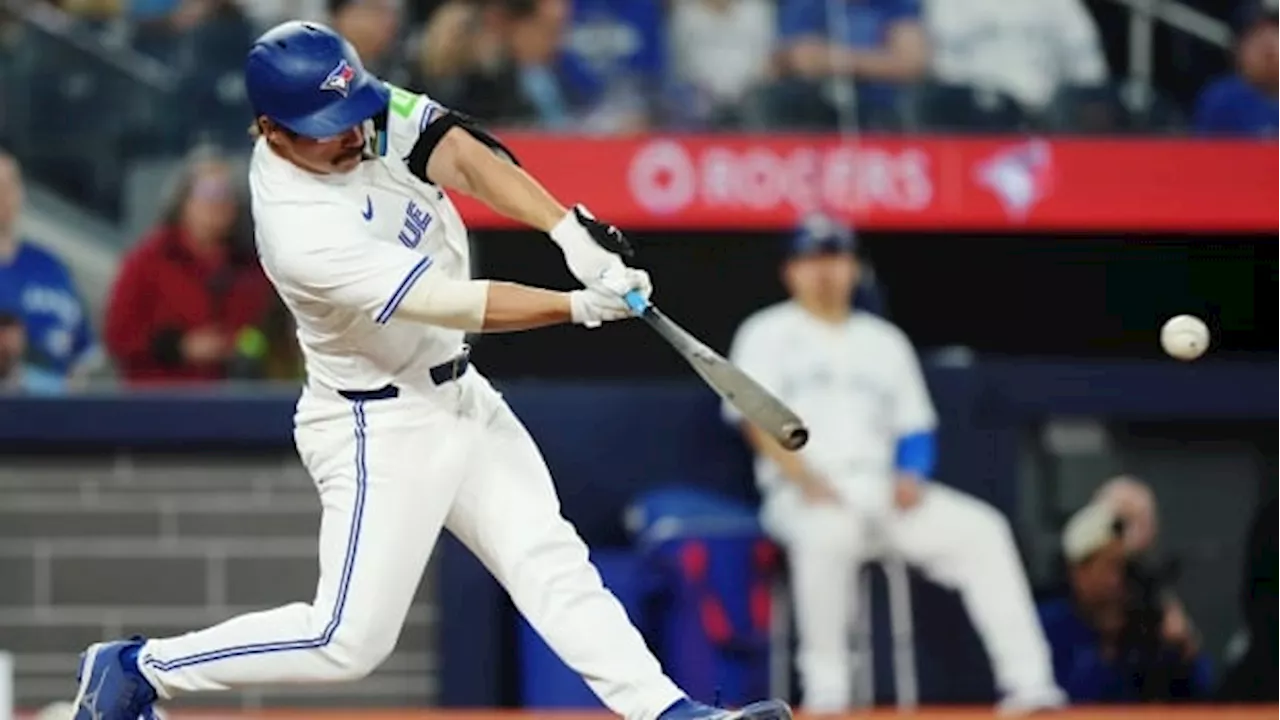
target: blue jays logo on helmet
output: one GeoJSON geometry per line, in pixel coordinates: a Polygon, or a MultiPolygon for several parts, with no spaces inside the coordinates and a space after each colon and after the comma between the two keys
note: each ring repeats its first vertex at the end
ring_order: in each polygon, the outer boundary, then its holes
{"type": "Polygon", "coordinates": [[[249,51],[245,67],[245,86],[254,112],[299,135],[319,139],[335,137],[387,110],[391,93],[387,85],[366,70],[355,50],[347,40],[330,28],[319,23],[292,21],[274,27],[258,38],[249,51]]]}
{"type": "Polygon", "coordinates": [[[345,59],[339,62],[338,66],[332,70],[321,85],[321,89],[336,91],[344,97],[348,96],[351,83],[357,75],[345,59]]]}

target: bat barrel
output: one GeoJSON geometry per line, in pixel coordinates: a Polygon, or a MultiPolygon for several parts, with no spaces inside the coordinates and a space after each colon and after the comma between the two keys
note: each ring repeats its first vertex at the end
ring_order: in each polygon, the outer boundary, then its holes
{"type": "Polygon", "coordinates": [[[809,436],[809,431],[804,425],[797,423],[789,423],[781,429],[781,444],[787,449],[793,451],[800,449],[808,442],[809,436]]]}

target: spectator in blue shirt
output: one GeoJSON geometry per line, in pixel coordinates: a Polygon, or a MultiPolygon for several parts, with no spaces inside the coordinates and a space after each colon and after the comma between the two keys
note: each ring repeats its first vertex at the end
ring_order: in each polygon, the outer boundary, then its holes
{"type": "Polygon", "coordinates": [[[1265,8],[1255,0],[1248,0],[1237,16],[1236,27],[1237,33],[1235,49],[1236,73],[1213,82],[1204,89],[1197,101],[1193,123],[1197,132],[1204,135],[1276,138],[1280,127],[1280,106],[1277,102],[1278,58],[1277,11],[1273,0],[1265,8]]]}
{"type": "Polygon", "coordinates": [[[79,381],[102,362],[103,355],[95,340],[84,305],[65,266],[49,252],[17,236],[17,222],[25,197],[19,164],[12,156],[0,151],[0,303],[19,313],[24,327],[29,359],[34,365],[73,382],[79,381]]]}
{"type": "Polygon", "coordinates": [[[1110,503],[1097,501],[1078,511],[1066,525],[1062,539],[1062,551],[1067,564],[1068,592],[1063,596],[1043,602],[1038,610],[1051,648],[1056,680],[1075,704],[1124,703],[1189,700],[1208,697],[1211,690],[1210,668],[1187,624],[1177,627],[1156,621],[1139,628],[1144,618],[1161,616],[1159,607],[1144,608],[1145,601],[1158,602],[1157,597],[1145,598],[1136,593],[1127,559],[1122,523],[1110,503]]]}
{"type": "MultiPolygon", "coordinates": [[[[862,119],[893,110],[899,85],[914,83],[923,78],[929,65],[929,47],[918,0],[782,0],[779,17],[779,32],[782,40],[784,65],[792,76],[816,82],[832,78],[854,80],[856,91],[853,103],[862,119]],[[829,14],[832,6],[838,11],[829,14]]],[[[839,105],[838,96],[829,91],[827,99],[839,105]]]]}

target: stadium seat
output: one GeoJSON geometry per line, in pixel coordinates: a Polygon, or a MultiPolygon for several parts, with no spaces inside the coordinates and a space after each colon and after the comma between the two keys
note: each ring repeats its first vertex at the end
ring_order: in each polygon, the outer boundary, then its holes
{"type": "Polygon", "coordinates": [[[248,146],[247,130],[252,118],[242,78],[243,59],[254,39],[254,31],[251,25],[238,15],[225,15],[192,30],[189,37],[191,57],[199,60],[185,65],[184,84],[188,92],[186,100],[193,135],[187,139],[189,143],[208,142],[235,149],[248,146]]]}
{"type": "Polygon", "coordinates": [[[181,38],[173,34],[164,24],[141,24],[135,28],[131,42],[132,49],[142,54],[172,67],[179,61],[182,53],[182,47],[181,38]]]}
{"type": "MultiPolygon", "coordinates": [[[[743,100],[743,126],[754,131],[800,130],[805,131],[829,131],[841,129],[842,117],[825,90],[818,84],[789,79],[762,87],[743,100]]],[[[898,131],[904,124],[899,107],[883,107],[861,104],[856,106],[856,128],[865,131],[898,131]]]]}
{"type": "Polygon", "coordinates": [[[117,167],[118,115],[100,112],[121,96],[105,72],[89,66],[72,67],[45,62],[40,68],[27,70],[26,121],[22,129],[16,132],[24,162],[33,174],[51,184],[64,194],[110,216],[114,214],[112,169],[117,167]]]}
{"type": "Polygon", "coordinates": [[[1044,115],[1046,129],[1056,133],[1092,135],[1172,133],[1183,127],[1180,115],[1171,102],[1151,89],[1123,83],[1113,83],[1096,87],[1065,86],[1058,91],[1044,115]]]}
{"type": "Polygon", "coordinates": [[[940,132],[997,133],[1018,131],[1026,127],[1027,119],[1020,107],[1012,98],[998,91],[962,86],[927,82],[914,86],[902,94],[901,112],[908,130],[916,132],[940,132]]]}

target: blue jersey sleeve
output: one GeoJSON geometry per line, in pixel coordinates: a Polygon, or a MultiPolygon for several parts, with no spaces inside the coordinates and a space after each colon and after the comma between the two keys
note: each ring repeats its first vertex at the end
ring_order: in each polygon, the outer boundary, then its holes
{"type": "Polygon", "coordinates": [[[71,333],[72,340],[66,360],[66,371],[91,355],[97,353],[96,338],[89,317],[88,310],[69,270],[59,259],[49,254],[47,258],[51,266],[51,275],[56,278],[55,283],[60,289],[69,304],[74,304],[78,310],[77,319],[67,330],[71,333]]]}
{"type": "Polygon", "coordinates": [[[897,444],[895,465],[897,470],[913,474],[923,479],[927,479],[931,477],[936,465],[936,441],[934,432],[918,432],[901,437],[897,444]]]}
{"type": "Polygon", "coordinates": [[[1232,129],[1228,120],[1229,115],[1226,98],[1225,86],[1221,81],[1211,85],[1205,89],[1197,99],[1194,110],[1193,121],[1193,127],[1198,134],[1206,135],[1219,134],[1232,129]]]}
{"type": "MultiPolygon", "coordinates": [[[[77,364],[96,355],[99,351],[97,339],[86,311],[81,314],[80,321],[75,331],[74,340],[72,348],[72,362],[77,364]]],[[[84,304],[81,299],[81,307],[84,308],[84,304]]],[[[79,294],[75,296],[80,300],[79,294]]]]}
{"type": "Polygon", "coordinates": [[[906,20],[919,20],[921,16],[921,6],[919,0],[882,0],[881,4],[884,19],[886,24],[906,20]]]}
{"type": "Polygon", "coordinates": [[[826,0],[782,0],[778,16],[778,28],[779,36],[785,39],[794,39],[798,37],[816,35],[825,36],[827,32],[826,0]]]}
{"type": "Polygon", "coordinates": [[[94,343],[86,308],[76,288],[71,274],[60,259],[44,248],[32,242],[23,241],[15,260],[7,270],[8,282],[13,285],[27,330],[28,341],[34,361],[55,372],[66,373],[78,362],[82,354],[90,351],[94,343]]]}
{"type": "MultiPolygon", "coordinates": [[[[48,271],[49,283],[61,293],[68,305],[74,305],[78,312],[73,313],[77,319],[65,329],[71,334],[71,342],[66,360],[70,364],[74,364],[95,347],[96,341],[89,318],[87,308],[68,268],[55,255],[47,254],[44,258],[48,271]]],[[[68,319],[74,315],[65,309],[64,314],[68,319]]]]}

